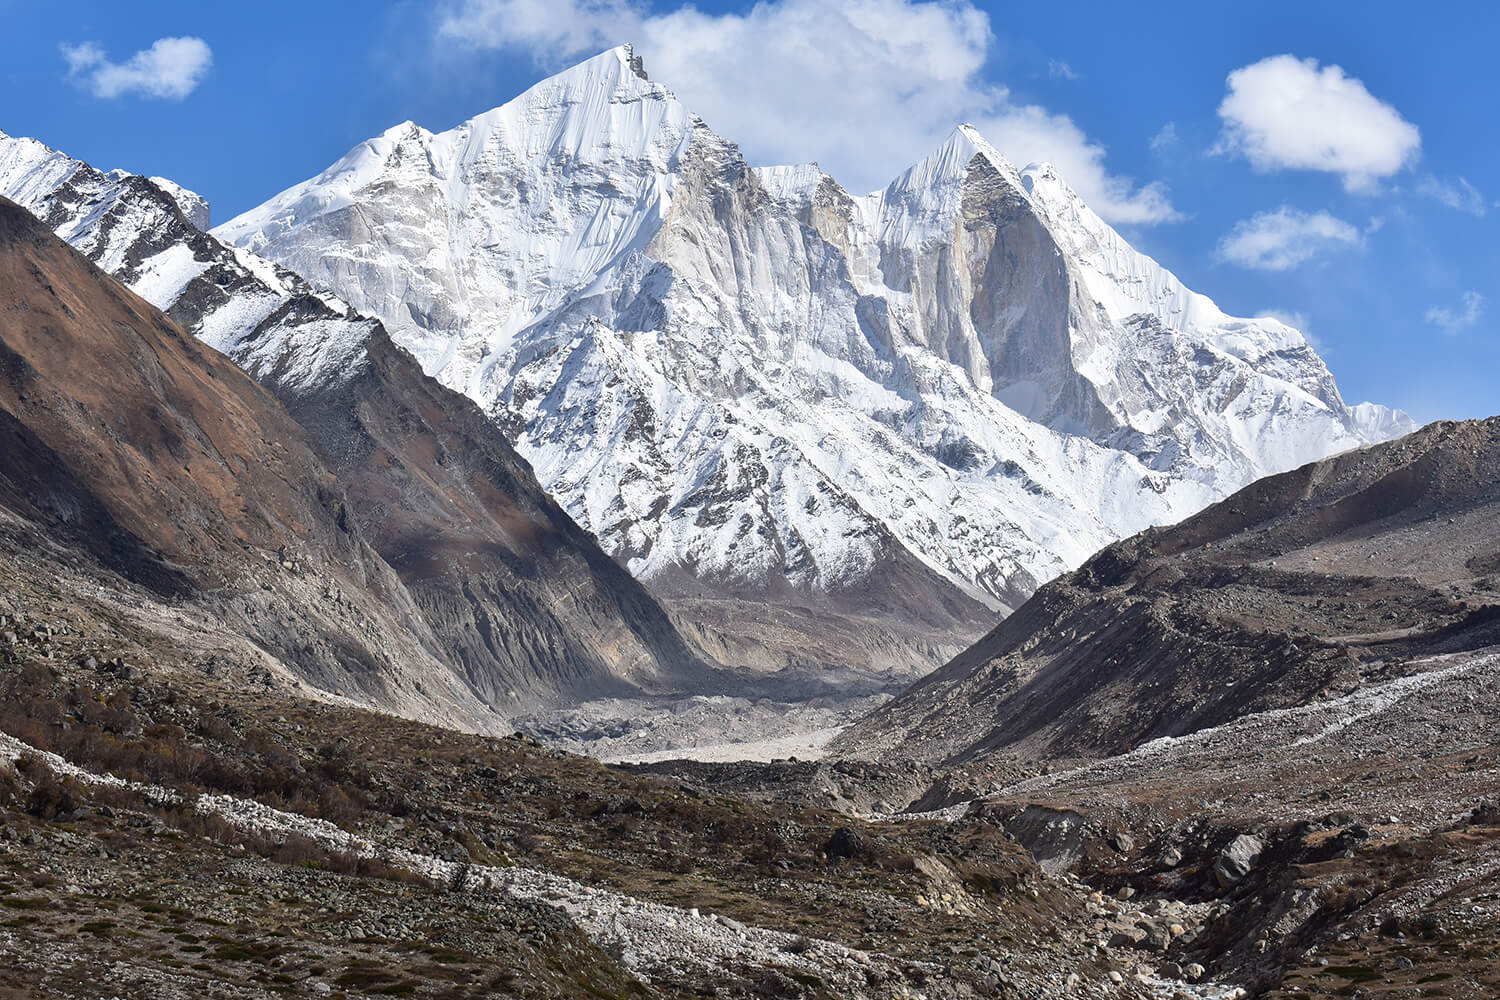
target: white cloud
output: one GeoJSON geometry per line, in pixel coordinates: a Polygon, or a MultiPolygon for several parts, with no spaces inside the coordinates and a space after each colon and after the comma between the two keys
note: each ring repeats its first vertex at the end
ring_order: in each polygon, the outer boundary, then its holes
{"type": "Polygon", "coordinates": [[[1316,60],[1278,54],[1228,74],[1228,93],[1218,109],[1224,128],[1216,152],[1242,152],[1257,170],[1302,169],[1338,173],[1349,191],[1370,191],[1378,179],[1392,175],[1418,156],[1421,136],[1416,126],[1405,120],[1393,107],[1372,96],[1360,80],[1347,76],[1339,65],[1320,67],[1316,60]]]}
{"type": "Polygon", "coordinates": [[[1179,141],[1175,122],[1168,122],[1149,140],[1149,148],[1154,152],[1165,152],[1175,148],[1179,141]]]}
{"type": "Polygon", "coordinates": [[[1056,79],[1062,79],[1072,81],[1080,78],[1078,73],[1065,61],[1053,59],[1048,64],[1049,76],[1056,79]]]}
{"type": "Polygon", "coordinates": [[[1455,334],[1477,324],[1483,314],[1484,298],[1479,292],[1470,290],[1462,294],[1459,309],[1436,306],[1429,309],[1425,317],[1428,323],[1438,327],[1448,334],[1455,334]]]}
{"type": "Polygon", "coordinates": [[[816,161],[856,193],[876,189],[940,145],[958,123],[970,121],[1017,164],[1051,160],[1071,186],[1103,217],[1117,223],[1153,223],[1178,218],[1162,186],[1136,184],[1107,170],[1104,148],[1087,137],[1069,117],[1013,101],[1007,88],[985,81],[983,71],[993,38],[988,16],[966,0],[851,0],[763,0],[743,13],[707,14],[689,5],[658,13],[641,0],[452,0],[439,15],[438,38],[460,46],[526,53],[548,70],[629,40],[654,78],[663,82],[722,134],[741,144],[749,161],[760,164],[816,161]]]}
{"type": "Polygon", "coordinates": [[[1218,254],[1221,259],[1246,268],[1275,271],[1288,270],[1328,250],[1359,245],[1362,241],[1360,230],[1326,212],[1308,213],[1283,206],[1275,211],[1259,213],[1250,219],[1239,222],[1218,244],[1218,254]]]}
{"type": "Polygon", "coordinates": [[[1476,217],[1485,217],[1487,210],[1486,198],[1465,178],[1459,176],[1456,182],[1443,181],[1433,176],[1426,176],[1418,183],[1416,191],[1419,195],[1433,199],[1450,208],[1468,213],[1476,217]]]}
{"type": "Polygon", "coordinates": [[[1110,174],[1105,164],[1105,148],[1089,139],[1068,116],[1051,113],[1036,105],[1009,105],[993,116],[975,118],[973,123],[998,149],[1020,165],[1039,160],[1053,162],[1060,174],[1096,213],[1115,224],[1151,224],[1182,219],[1171,203],[1165,186],[1157,182],[1139,186],[1129,179],[1110,174]]]}
{"type": "Polygon", "coordinates": [[[70,78],[82,83],[97,97],[109,99],[132,93],[154,98],[183,99],[195,89],[212,64],[212,50],[202,39],[191,37],[167,37],[156,40],[148,49],[139,51],[122,63],[111,62],[102,47],[93,42],[61,46],[61,52],[68,65],[70,78]]]}

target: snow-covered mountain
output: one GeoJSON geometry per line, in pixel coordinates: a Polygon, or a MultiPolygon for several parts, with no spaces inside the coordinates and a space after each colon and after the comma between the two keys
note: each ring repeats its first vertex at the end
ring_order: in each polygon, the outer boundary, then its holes
{"type": "Polygon", "coordinates": [[[883,564],[908,554],[970,595],[1008,605],[1111,538],[1188,512],[1255,477],[1404,429],[1402,418],[1345,408],[1325,368],[1297,333],[1271,320],[1233,320],[1124,243],[1044,166],[1018,172],[969,127],[881,192],[856,200],[813,167],[754,170],[619,49],[542,84],[510,104],[440,136],[405,124],[362,146],[326,173],[223,227],[220,234],[270,255],[383,317],[433,374],[471,395],[504,423],[571,511],[644,577],[761,589],[769,585],[865,598],[883,564]]]}
{"type": "Polygon", "coordinates": [[[794,591],[865,606],[900,605],[910,592],[885,586],[893,566],[938,577],[966,597],[1009,607],[1104,544],[1152,524],[1176,520],[1257,477],[1407,430],[1411,422],[1381,407],[1346,408],[1327,369],[1298,332],[1272,319],[1233,319],[1124,242],[1045,165],[1018,170],[969,126],[959,127],[944,146],[875,194],[854,198],[814,165],[755,169],[620,48],[604,53],[449,131],[435,135],[408,121],[360,145],[324,172],[214,230],[221,238],[269,257],[375,316],[443,382],[468,394],[508,430],[557,499],[639,575],[677,593],[794,591]]]}

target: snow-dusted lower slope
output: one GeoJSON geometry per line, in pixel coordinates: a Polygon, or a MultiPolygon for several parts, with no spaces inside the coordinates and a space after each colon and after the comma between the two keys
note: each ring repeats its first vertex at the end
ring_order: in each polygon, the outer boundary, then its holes
{"type": "Polygon", "coordinates": [[[253,375],[284,353],[296,353],[300,378],[313,382],[349,377],[357,372],[356,350],[368,336],[375,322],[361,318],[345,324],[346,305],[327,293],[315,297],[327,308],[320,327],[296,334],[292,329],[302,323],[281,321],[276,314],[297,297],[314,295],[310,286],[294,274],[252,254],[222,244],[197,228],[197,220],[208,221],[206,200],[166,179],[142,177],[119,170],[104,172],[30,138],[9,137],[0,132],[0,193],[35,214],[66,241],[150,302],[182,321],[184,311],[192,311],[187,327],[213,347],[230,356],[253,375]]]}
{"type": "Polygon", "coordinates": [[[627,46],[604,53],[445,134],[405,124],[361,145],[326,171],[215,230],[221,238],[270,257],[377,317],[443,382],[470,395],[509,431],[555,497],[639,575],[683,594],[792,592],[854,606],[901,606],[914,589],[887,585],[892,575],[940,580],[945,592],[1007,607],[1107,542],[1153,523],[1173,521],[1259,476],[1409,429],[1406,418],[1377,407],[1346,408],[1325,366],[1297,332],[1271,319],[1233,319],[1126,244],[1044,166],[1018,171],[968,126],[881,192],[856,199],[814,166],[756,169],[643,71],[627,46]]]}

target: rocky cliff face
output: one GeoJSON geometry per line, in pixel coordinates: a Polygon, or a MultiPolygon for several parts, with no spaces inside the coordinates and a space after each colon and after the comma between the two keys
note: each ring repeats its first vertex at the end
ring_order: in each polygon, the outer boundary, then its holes
{"type": "Polygon", "coordinates": [[[0,201],[0,415],[5,461],[0,469],[0,492],[10,536],[38,529],[45,540],[31,548],[33,561],[75,548],[101,567],[142,588],[141,601],[189,603],[230,631],[248,636],[281,672],[325,690],[341,690],[384,706],[479,729],[503,724],[439,658],[438,645],[401,581],[369,543],[351,514],[343,487],[320,459],[312,441],[268,392],[63,243],[30,213],[6,199],[0,201]]]}
{"type": "Polygon", "coordinates": [[[681,597],[766,596],[841,612],[885,610],[909,623],[962,630],[1007,607],[1111,540],[1184,516],[1259,476],[1407,430],[1410,422],[1381,408],[1346,408],[1325,367],[1297,332],[1272,320],[1233,319],[1126,244],[1043,165],[1019,171],[968,126],[882,191],[857,198],[813,166],[755,169],[661,85],[646,79],[627,47],[607,52],[444,134],[405,123],[359,146],[329,169],[215,230],[221,238],[280,262],[381,320],[429,373],[471,397],[514,438],[557,500],[639,576],[681,597]]]}
{"type": "Polygon", "coordinates": [[[163,308],[183,327],[224,352],[275,394],[302,426],[351,499],[348,516],[400,578],[441,657],[479,700],[507,714],[556,706],[582,698],[676,691],[701,685],[709,671],[701,655],[686,645],[660,605],[545,494],[527,465],[471,401],[426,377],[410,355],[392,343],[379,323],[359,316],[332,296],[315,294],[295,275],[199,231],[181,209],[202,200],[169,184],[117,172],[106,174],[30,140],[0,139],[0,191],[14,194],[68,240],[163,308]]]}

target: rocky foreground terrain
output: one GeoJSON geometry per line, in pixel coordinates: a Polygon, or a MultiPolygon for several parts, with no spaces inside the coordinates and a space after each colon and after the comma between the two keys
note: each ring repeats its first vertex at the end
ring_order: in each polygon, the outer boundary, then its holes
{"type": "Polygon", "coordinates": [[[1151,956],[1169,971],[1194,966],[1266,996],[1495,996],[1500,987],[1500,752],[1494,737],[1500,718],[1500,520],[1500,420],[1436,424],[1403,439],[1267,478],[1174,528],[1153,530],[1105,549],[1076,572],[1049,585],[975,647],[836,737],[831,761],[762,765],[654,764],[644,770],[769,801],[794,801],[895,818],[997,823],[1028,849],[1046,873],[1091,886],[1088,908],[1098,944],[1151,956]]]}
{"type": "Polygon", "coordinates": [[[1492,735],[1500,710],[1497,658],[1479,649],[1427,655],[1390,677],[1114,754],[1026,768],[1011,762],[988,771],[892,761],[610,767],[521,740],[469,736],[294,691],[213,651],[214,626],[99,567],[83,552],[7,514],[0,536],[0,908],[0,995],[35,997],[469,996],[568,997],[1493,997],[1500,988],[1500,759],[1492,735]]]}
{"type": "Polygon", "coordinates": [[[849,761],[619,770],[518,739],[476,737],[283,692],[230,673],[202,650],[204,625],[179,612],[158,611],[81,558],[8,522],[0,544],[0,995],[79,997],[431,996],[724,997],[1493,997],[1500,988],[1500,757],[1491,738],[1500,708],[1493,656],[1455,654],[1401,678],[1309,706],[1252,714],[1227,725],[1031,777],[928,814],[869,816],[871,789],[893,800],[932,784],[911,767],[849,761]]]}
{"type": "Polygon", "coordinates": [[[757,997],[1232,996],[1231,988],[1160,976],[1153,956],[1096,944],[1086,887],[1048,876],[1001,825],[984,817],[870,823],[827,809],[748,801],[668,779],[632,774],[529,742],[465,735],[351,707],[253,691],[240,679],[217,679],[165,622],[150,629],[85,572],[37,573],[39,561],[8,535],[0,559],[6,585],[0,600],[0,990],[15,996],[250,997],[276,994],[567,997],[692,996],[757,997]]]}

